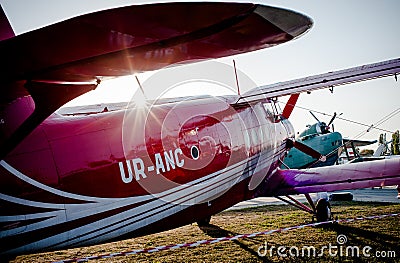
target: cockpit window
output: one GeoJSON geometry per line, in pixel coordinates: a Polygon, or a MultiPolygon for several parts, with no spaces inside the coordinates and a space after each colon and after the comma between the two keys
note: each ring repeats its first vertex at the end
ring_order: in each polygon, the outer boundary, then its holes
{"type": "Polygon", "coordinates": [[[265,110],[268,116],[273,116],[272,107],[271,108],[271,103],[267,102],[269,103],[263,103],[264,110],[265,110]]]}
{"type": "Polygon", "coordinates": [[[275,117],[272,104],[271,102],[265,102],[264,104],[263,102],[263,107],[266,113],[266,116],[271,122],[275,122],[275,117]]]}

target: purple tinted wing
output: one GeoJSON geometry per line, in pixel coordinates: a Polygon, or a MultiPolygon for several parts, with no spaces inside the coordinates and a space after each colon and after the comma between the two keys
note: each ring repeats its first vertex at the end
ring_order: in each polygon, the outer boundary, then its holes
{"type": "Polygon", "coordinates": [[[270,186],[268,195],[276,196],[283,195],[299,194],[340,190],[366,188],[380,186],[387,186],[400,184],[400,158],[394,158],[375,161],[348,164],[324,167],[314,168],[303,170],[278,170],[268,181],[275,185],[271,188],[270,186]]]}

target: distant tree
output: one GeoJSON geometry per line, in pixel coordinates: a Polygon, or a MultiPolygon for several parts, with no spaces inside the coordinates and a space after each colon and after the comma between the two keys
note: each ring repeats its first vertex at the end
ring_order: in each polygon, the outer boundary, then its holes
{"type": "Polygon", "coordinates": [[[392,138],[391,151],[393,155],[398,155],[400,154],[399,145],[399,136],[400,138],[399,130],[396,131],[396,132],[392,134],[392,138]]]}
{"type": "Polygon", "coordinates": [[[372,156],[374,152],[374,150],[368,149],[364,149],[360,151],[360,155],[363,156],[372,156]]]}

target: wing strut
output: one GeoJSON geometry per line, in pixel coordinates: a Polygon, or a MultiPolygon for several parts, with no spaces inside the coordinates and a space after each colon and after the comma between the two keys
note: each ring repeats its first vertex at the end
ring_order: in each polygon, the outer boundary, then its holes
{"type": "MultiPolygon", "coordinates": [[[[274,197],[282,201],[299,209],[309,213],[315,215],[315,209],[313,210],[308,207],[292,197],[288,195],[284,197],[289,198],[287,199],[286,199],[281,196],[276,196],[274,197]]],[[[314,209],[315,207],[313,204],[312,199],[310,205],[312,204],[313,206],[314,209]]]]}

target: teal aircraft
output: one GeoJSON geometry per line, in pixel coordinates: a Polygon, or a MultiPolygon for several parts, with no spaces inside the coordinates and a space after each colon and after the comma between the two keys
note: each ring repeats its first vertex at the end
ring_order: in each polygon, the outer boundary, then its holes
{"type": "Polygon", "coordinates": [[[326,156],[326,160],[322,161],[302,152],[295,148],[292,148],[288,153],[284,160],[283,164],[281,168],[301,169],[305,168],[325,166],[333,165],[337,160],[339,156],[339,149],[343,144],[342,135],[338,132],[334,132],[333,122],[337,115],[335,112],[328,124],[322,122],[310,111],[311,114],[318,122],[312,125],[307,125],[307,129],[300,133],[296,140],[312,148],[320,153],[321,155],[326,156]],[[330,131],[331,127],[332,125],[332,132],[330,131]]]}

